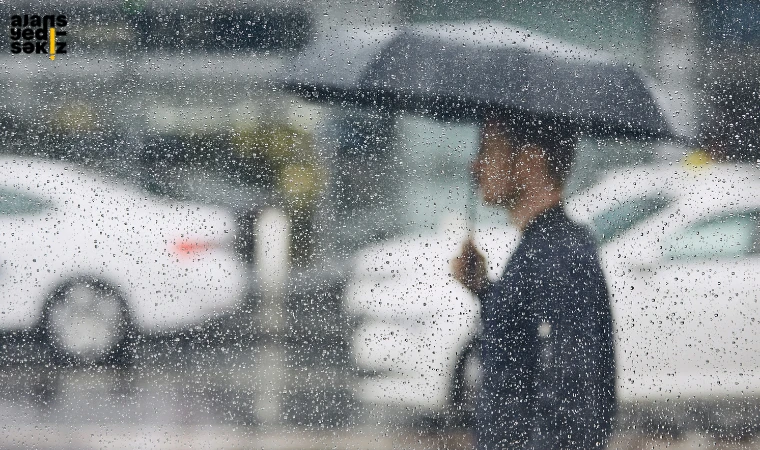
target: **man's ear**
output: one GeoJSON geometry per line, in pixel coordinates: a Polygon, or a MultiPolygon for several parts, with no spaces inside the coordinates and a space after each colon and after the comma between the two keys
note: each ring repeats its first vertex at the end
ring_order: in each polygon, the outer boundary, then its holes
{"type": "Polygon", "coordinates": [[[532,145],[526,145],[515,152],[514,159],[514,165],[516,172],[524,176],[526,175],[535,176],[536,173],[541,171],[544,166],[545,168],[545,160],[541,149],[532,145]]]}
{"type": "Polygon", "coordinates": [[[517,152],[515,159],[515,171],[517,182],[521,185],[528,185],[545,184],[549,182],[553,183],[549,171],[548,161],[545,153],[543,149],[536,145],[527,145],[517,152]]]}

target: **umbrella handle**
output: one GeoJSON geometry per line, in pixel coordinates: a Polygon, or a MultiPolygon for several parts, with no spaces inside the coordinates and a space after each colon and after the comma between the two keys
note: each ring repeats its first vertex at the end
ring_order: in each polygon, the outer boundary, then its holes
{"type": "Polygon", "coordinates": [[[466,218],[467,236],[469,240],[474,240],[477,221],[477,208],[479,200],[478,185],[476,177],[474,173],[470,173],[468,180],[468,194],[467,203],[465,207],[466,211],[466,218]]]}

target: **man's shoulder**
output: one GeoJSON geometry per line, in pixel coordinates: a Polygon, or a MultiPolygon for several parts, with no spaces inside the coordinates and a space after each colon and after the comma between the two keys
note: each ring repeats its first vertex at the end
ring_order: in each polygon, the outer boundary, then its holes
{"type": "Polygon", "coordinates": [[[579,249],[584,249],[595,253],[598,246],[597,241],[590,229],[586,225],[580,224],[569,219],[568,220],[568,244],[579,249]]]}
{"type": "Polygon", "coordinates": [[[548,229],[540,245],[544,251],[555,254],[582,255],[596,255],[597,251],[597,242],[592,232],[587,226],[578,223],[565,216],[560,220],[556,221],[550,229],[548,229]]]}

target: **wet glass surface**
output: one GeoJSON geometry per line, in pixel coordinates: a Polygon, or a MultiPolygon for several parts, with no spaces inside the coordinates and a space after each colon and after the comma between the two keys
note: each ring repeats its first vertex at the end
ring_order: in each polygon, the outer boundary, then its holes
{"type": "MultiPolygon", "coordinates": [[[[522,239],[510,201],[485,203],[475,165],[485,141],[483,126],[492,115],[507,117],[535,145],[571,128],[576,156],[564,186],[567,216],[592,230],[611,299],[619,408],[609,448],[756,448],[760,399],[757,320],[760,161],[757,5],[727,0],[464,2],[257,1],[188,3],[72,1],[48,3],[13,0],[0,4],[0,18],[6,25],[0,52],[0,410],[2,448],[473,448],[483,382],[481,301],[452,276],[452,263],[469,237],[486,259],[482,279],[497,283],[522,239]]],[[[553,337],[553,325],[543,318],[536,330],[538,343],[553,337]]],[[[555,353],[539,352],[548,367],[555,353]]]]}

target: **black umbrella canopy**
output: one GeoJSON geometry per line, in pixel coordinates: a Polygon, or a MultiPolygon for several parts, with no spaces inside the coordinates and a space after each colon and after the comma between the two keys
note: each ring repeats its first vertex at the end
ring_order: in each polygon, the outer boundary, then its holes
{"type": "Polygon", "coordinates": [[[495,109],[526,117],[559,120],[594,135],[611,136],[642,136],[666,138],[674,136],[652,92],[651,83],[639,70],[615,60],[606,54],[566,43],[507,25],[473,23],[464,25],[436,24],[399,28],[349,29],[323,39],[297,56],[287,67],[288,73],[283,81],[286,87],[310,99],[394,109],[421,111],[441,117],[455,116],[477,118],[495,109]]]}

